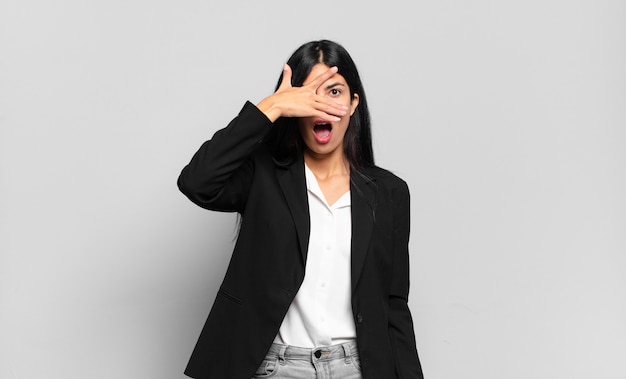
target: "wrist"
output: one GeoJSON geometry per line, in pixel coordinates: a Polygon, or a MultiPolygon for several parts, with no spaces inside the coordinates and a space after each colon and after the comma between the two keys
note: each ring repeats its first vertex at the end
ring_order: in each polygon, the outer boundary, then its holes
{"type": "Polygon", "coordinates": [[[257,104],[257,108],[263,113],[264,113],[269,120],[273,123],[279,118],[281,117],[281,110],[273,100],[272,102],[271,96],[264,99],[257,104]]]}

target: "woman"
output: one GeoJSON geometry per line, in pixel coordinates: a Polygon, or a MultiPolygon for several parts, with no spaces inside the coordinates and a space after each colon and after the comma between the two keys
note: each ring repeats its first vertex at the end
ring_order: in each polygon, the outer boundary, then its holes
{"type": "Polygon", "coordinates": [[[285,66],[275,93],[255,105],[247,102],[237,117],[202,146],[182,172],[178,181],[179,188],[193,202],[206,209],[239,213],[241,217],[239,234],[227,272],[185,372],[193,378],[375,378],[423,378],[416,348],[412,320],[407,303],[409,287],[408,250],[409,226],[409,193],[406,183],[389,172],[374,165],[367,101],[355,64],[344,48],[337,43],[323,40],[306,43],[296,50],[285,66]]]}

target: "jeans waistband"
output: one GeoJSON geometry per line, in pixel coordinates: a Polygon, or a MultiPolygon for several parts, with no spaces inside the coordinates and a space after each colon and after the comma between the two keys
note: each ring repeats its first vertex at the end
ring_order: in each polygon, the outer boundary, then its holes
{"type": "Polygon", "coordinates": [[[284,360],[295,360],[318,361],[340,359],[345,358],[347,360],[354,356],[358,356],[357,343],[353,341],[335,345],[312,348],[305,348],[287,345],[273,343],[267,354],[268,357],[272,356],[284,360]]]}

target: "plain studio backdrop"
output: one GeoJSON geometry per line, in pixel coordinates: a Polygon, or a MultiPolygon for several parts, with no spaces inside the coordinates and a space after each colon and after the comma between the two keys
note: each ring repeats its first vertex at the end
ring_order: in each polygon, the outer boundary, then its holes
{"type": "Polygon", "coordinates": [[[146,378],[155,379],[184,378],[182,373],[225,272],[236,233],[236,215],[208,212],[192,204],[176,188],[177,175],[201,143],[233,118],[247,99],[255,103],[272,93],[284,62],[299,45],[313,39],[333,39],[348,48],[361,72],[372,113],[376,162],[403,177],[411,188],[411,308],[426,379],[626,378],[626,23],[626,2],[597,0],[377,2],[347,1],[290,2],[286,1],[142,0],[1,0],[0,5],[0,379],[146,378]]]}

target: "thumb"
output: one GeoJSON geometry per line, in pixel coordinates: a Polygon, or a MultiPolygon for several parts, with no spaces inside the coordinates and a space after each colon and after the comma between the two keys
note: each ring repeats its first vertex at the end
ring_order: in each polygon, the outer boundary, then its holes
{"type": "Polygon", "coordinates": [[[283,73],[281,83],[279,87],[279,89],[285,88],[289,88],[293,85],[291,85],[292,72],[290,66],[286,63],[283,68],[283,73]]]}

